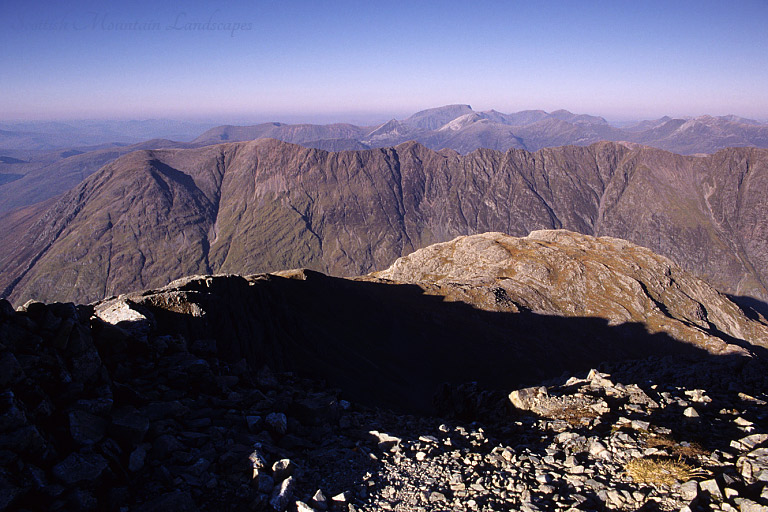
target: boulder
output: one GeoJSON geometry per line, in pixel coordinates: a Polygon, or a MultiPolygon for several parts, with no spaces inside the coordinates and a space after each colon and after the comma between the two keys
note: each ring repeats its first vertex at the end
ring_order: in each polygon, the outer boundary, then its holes
{"type": "Polygon", "coordinates": [[[80,445],[90,446],[96,443],[102,439],[105,433],[107,422],[103,418],[82,410],[73,410],[68,415],[70,434],[74,442],[80,445]]]}
{"type": "Polygon", "coordinates": [[[100,455],[91,453],[82,454],[78,453],[72,453],[53,468],[53,475],[60,481],[67,485],[73,485],[84,482],[91,483],[95,482],[102,474],[108,466],[106,459],[100,455]]]}

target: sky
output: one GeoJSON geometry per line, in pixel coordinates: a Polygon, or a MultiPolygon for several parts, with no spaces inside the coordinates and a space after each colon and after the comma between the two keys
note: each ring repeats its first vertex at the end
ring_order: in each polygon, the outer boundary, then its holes
{"type": "Polygon", "coordinates": [[[565,110],[603,116],[611,120],[648,119],[664,116],[735,115],[768,121],[768,1],[581,1],[455,1],[435,2],[289,1],[150,2],[62,1],[37,2],[4,0],[0,4],[0,120],[95,119],[188,119],[368,121],[403,117],[419,110],[454,103],[468,103],[476,110],[494,109],[507,113],[528,109],[565,110]]]}

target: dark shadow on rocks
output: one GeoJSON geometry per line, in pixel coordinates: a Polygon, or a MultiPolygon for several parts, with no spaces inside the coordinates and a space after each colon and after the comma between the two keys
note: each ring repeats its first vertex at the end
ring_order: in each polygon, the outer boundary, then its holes
{"type": "Polygon", "coordinates": [[[416,414],[433,414],[432,399],[444,383],[455,385],[475,381],[481,388],[507,390],[548,380],[567,372],[587,370],[605,362],[672,354],[699,356],[705,351],[662,334],[649,334],[642,324],[632,323],[613,326],[603,319],[546,316],[529,312],[518,313],[482,311],[462,302],[445,302],[441,296],[426,295],[419,286],[387,284],[334,278],[310,271],[302,271],[298,280],[269,275],[248,280],[239,277],[190,280],[171,291],[144,296],[139,302],[151,311],[161,332],[181,334],[189,340],[215,338],[220,357],[236,360],[243,357],[256,367],[266,364],[278,371],[294,371],[303,376],[319,379],[343,390],[346,396],[358,402],[416,414]],[[197,303],[205,314],[193,315],[177,304],[197,303]]]}
{"type": "MultiPolygon", "coordinates": [[[[701,410],[699,420],[683,416],[684,406],[671,405],[643,416],[619,408],[621,403],[611,402],[612,412],[591,428],[572,427],[583,436],[610,436],[620,416],[648,422],[655,427],[668,429],[675,442],[696,442],[708,451],[723,450],[742,434],[716,414],[730,403],[723,395],[734,381],[749,393],[749,382],[756,375],[763,378],[756,359],[739,356],[716,356],[664,334],[649,334],[642,323],[610,325],[604,319],[552,317],[533,313],[488,312],[461,302],[446,302],[442,296],[427,295],[421,287],[332,278],[315,272],[301,270],[291,278],[275,276],[196,278],[176,283],[172,289],[131,297],[151,314],[155,335],[180,335],[192,346],[215,340],[216,354],[223,360],[246,359],[254,369],[267,365],[279,372],[289,371],[341,389],[341,396],[362,405],[382,407],[415,415],[410,421],[396,415],[390,422],[367,416],[359,431],[380,430],[415,445],[442,422],[472,428],[483,426],[490,441],[489,451],[498,440],[511,447],[524,442],[534,456],[544,459],[555,432],[542,436],[534,420],[511,429],[514,417],[505,416],[508,405],[505,397],[510,390],[526,386],[563,384],[568,375],[585,374],[591,368],[604,368],[616,383],[635,383],[657,402],[665,392],[696,387],[713,397],[712,409],[701,410]],[[443,401],[436,408],[432,398],[443,392],[443,401]],[[455,419],[437,419],[436,415],[453,415],[455,419]]],[[[365,454],[352,445],[320,455],[330,459],[322,474],[347,472],[346,489],[362,486],[365,472],[378,466],[376,462],[364,469],[365,454]],[[347,461],[359,457],[361,468],[353,469],[347,461]]],[[[558,493],[587,498],[583,506],[595,510],[605,506],[605,495],[564,482],[558,483],[558,493]]],[[[760,432],[765,432],[765,418],[750,417],[760,432]]],[[[625,481],[616,488],[629,492],[637,488],[625,481]]],[[[354,440],[353,429],[342,435],[354,440]]],[[[450,496],[450,489],[434,489],[450,496]]],[[[657,505],[648,500],[647,511],[657,505]]]]}
{"type": "MultiPolygon", "coordinates": [[[[363,450],[369,430],[380,430],[417,444],[444,420],[455,429],[463,423],[433,418],[433,397],[438,390],[476,382],[476,389],[500,409],[509,390],[606,365],[614,382],[636,383],[655,399],[674,386],[699,387],[714,399],[710,410],[702,409],[700,427],[690,429],[681,409],[669,406],[666,414],[651,412],[649,422],[670,429],[677,440],[687,441],[716,429],[705,447],[719,450],[735,432],[716,418],[736,389],[757,395],[750,383],[764,381],[765,369],[748,358],[708,357],[704,351],[661,334],[649,335],[641,324],[611,325],[601,319],[549,317],[532,313],[490,312],[427,294],[419,287],[338,279],[303,270],[290,278],[271,276],[187,279],[167,290],[130,296],[146,319],[113,326],[92,318],[93,307],[36,306],[21,314],[0,301],[0,328],[9,354],[0,359],[7,367],[23,369],[7,386],[13,391],[2,407],[28,411],[13,426],[21,435],[39,429],[49,450],[18,449],[18,464],[40,469],[47,478],[39,487],[62,495],[44,497],[44,505],[97,500],[100,505],[135,500],[153,506],[187,505],[190,496],[201,509],[221,509],[235,497],[241,503],[264,507],[274,482],[262,489],[252,479],[254,446],[260,445],[269,463],[285,458],[313,463],[317,476],[345,472],[345,480],[326,485],[308,476],[299,479],[299,498],[305,499],[319,487],[334,493],[367,485],[366,475],[383,467],[363,450]],[[343,390],[340,397],[326,386],[303,385],[297,378],[282,384],[251,371],[264,367],[322,380],[343,390]],[[415,413],[411,419],[358,407],[359,403],[415,413]],[[67,480],[71,464],[88,469],[85,483],[67,480]],[[235,478],[229,488],[209,478],[223,474],[235,478]],[[271,414],[284,414],[285,430],[269,422],[271,414]],[[336,398],[352,399],[352,409],[345,409],[336,398]]],[[[548,447],[533,419],[515,428],[508,417],[487,422],[486,434],[515,447],[525,444],[542,459],[548,447]]],[[[38,509],[40,492],[17,479],[12,482],[24,505],[38,509]]],[[[602,498],[585,489],[586,507],[599,509],[602,498]]],[[[760,433],[766,431],[766,416],[749,416],[760,433]]],[[[478,416],[478,408],[464,412],[466,431],[478,416]]],[[[594,432],[611,432],[611,417],[594,432]]],[[[457,442],[471,442],[471,436],[457,434],[457,442]]],[[[490,439],[483,451],[496,446],[490,439]]],[[[563,492],[574,492],[564,483],[563,492]]]]}
{"type": "Polygon", "coordinates": [[[663,408],[653,410],[645,420],[656,426],[668,428],[676,441],[693,442],[707,451],[731,451],[730,441],[747,436],[733,420],[740,415],[731,411],[746,410],[745,418],[754,424],[754,433],[768,433],[768,415],[760,405],[760,400],[765,398],[766,389],[764,385],[767,366],[764,359],[731,355],[727,356],[712,356],[694,359],[682,358],[654,358],[650,360],[614,365],[603,365],[604,369],[610,370],[612,381],[637,383],[646,394],[658,402],[664,401],[664,394],[681,395],[686,404],[670,404],[663,408]],[[694,400],[683,392],[697,389],[701,390],[710,401],[702,402],[694,400]],[[686,417],[683,412],[690,407],[696,411],[697,417],[686,417]]]}
{"type": "MultiPolygon", "coordinates": [[[[738,496],[765,505],[761,482],[742,477],[737,461],[753,448],[765,447],[767,442],[758,440],[754,446],[738,446],[740,439],[768,434],[768,413],[765,409],[765,402],[768,398],[768,363],[760,358],[741,355],[706,356],[674,355],[633,361],[607,362],[596,366],[617,386],[635,384],[649,397],[663,407],[624,408],[629,402],[628,394],[618,397],[600,386],[590,389],[609,404],[610,410],[589,424],[568,426],[567,431],[607,444],[605,440],[619,432],[635,440],[640,451],[636,457],[646,458],[642,452],[647,447],[661,447],[667,454],[651,455],[647,457],[683,461],[700,470],[694,478],[698,480],[715,480],[721,489],[728,487],[738,492],[738,496]],[[639,425],[649,425],[645,428],[627,424],[626,420],[637,420],[639,425]]],[[[523,445],[541,459],[552,454],[551,447],[557,432],[562,431],[562,418],[539,416],[529,411],[515,411],[506,419],[489,419],[483,426],[488,434],[508,445],[523,445]],[[514,421],[524,424],[522,428],[510,428],[514,421]],[[535,433],[525,440],[528,431],[535,433]]],[[[585,380],[567,386],[565,377],[546,383],[553,396],[570,395],[584,385],[585,380]]],[[[643,483],[611,482],[612,489],[630,491],[651,487],[643,483]]],[[[693,510],[703,510],[709,495],[702,490],[692,504],[688,503],[693,510]]],[[[557,490],[560,495],[585,493],[561,482],[557,490]]],[[[596,462],[584,452],[576,455],[576,462],[588,466],[596,462]]],[[[657,503],[649,499],[639,510],[659,510],[657,503]]],[[[589,499],[596,500],[596,509],[603,510],[604,500],[592,494],[589,499]]],[[[653,499],[662,498],[667,489],[653,499]]],[[[576,377],[588,379],[583,372],[576,377]]],[[[564,454],[555,453],[555,458],[562,458],[564,454]]]]}
{"type": "Polygon", "coordinates": [[[765,302],[753,297],[747,296],[728,295],[729,299],[739,306],[742,310],[749,318],[754,320],[758,319],[761,314],[764,318],[768,318],[768,303],[765,302]]]}

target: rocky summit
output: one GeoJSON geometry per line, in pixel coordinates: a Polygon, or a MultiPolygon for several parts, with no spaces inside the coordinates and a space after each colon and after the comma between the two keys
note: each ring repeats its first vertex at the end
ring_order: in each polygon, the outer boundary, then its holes
{"type": "Polygon", "coordinates": [[[426,510],[768,510],[768,368],[763,358],[768,323],[759,315],[748,316],[725,296],[661,256],[626,241],[545,230],[519,239],[495,232],[460,238],[415,252],[382,272],[351,279],[334,278],[306,269],[248,276],[190,276],[158,289],[124,295],[88,305],[30,302],[17,309],[0,299],[0,510],[125,510],[134,511],[239,510],[291,511],[426,510]]]}
{"type": "Polygon", "coordinates": [[[610,326],[635,322],[643,324],[649,333],[664,332],[676,339],[704,347],[715,353],[733,349],[722,340],[746,340],[753,345],[768,346],[768,330],[765,323],[749,320],[733,302],[701,280],[682,270],[670,260],[642,247],[611,237],[593,237],[561,230],[535,231],[522,239],[499,233],[490,233],[457,238],[447,243],[435,244],[399,259],[389,269],[372,275],[402,283],[432,283],[447,297],[466,301],[490,310],[530,311],[537,314],[573,317],[604,318],[610,326]]]}

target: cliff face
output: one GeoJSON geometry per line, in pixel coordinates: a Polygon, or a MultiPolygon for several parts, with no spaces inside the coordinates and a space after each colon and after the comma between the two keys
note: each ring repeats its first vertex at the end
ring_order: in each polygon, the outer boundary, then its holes
{"type": "Polygon", "coordinates": [[[395,259],[427,245],[460,236],[496,230],[518,236],[540,229],[562,228],[587,234],[616,236],[649,247],[732,294],[767,299],[768,207],[762,199],[766,190],[768,150],[729,149],[706,158],[684,157],[658,150],[612,143],[546,149],[538,152],[478,150],[464,157],[449,150],[436,152],[411,142],[393,148],[333,153],[267,140],[182,150],[139,151],[118,159],[76,187],[50,208],[0,236],[0,289],[16,304],[30,299],[91,301],[122,292],[161,286],[173,279],[194,273],[248,273],[303,266],[334,275],[358,275],[390,265],[395,259]]]}

